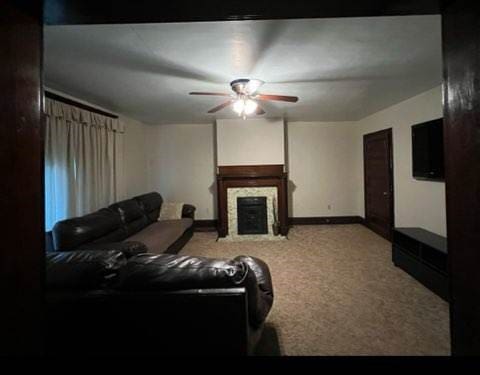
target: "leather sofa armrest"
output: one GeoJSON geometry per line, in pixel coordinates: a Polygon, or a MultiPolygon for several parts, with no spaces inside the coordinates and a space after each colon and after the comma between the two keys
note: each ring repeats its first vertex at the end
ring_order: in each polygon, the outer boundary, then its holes
{"type": "Polygon", "coordinates": [[[125,241],[121,242],[116,242],[101,244],[87,244],[80,247],[75,250],[82,251],[118,251],[123,253],[126,258],[129,258],[135,255],[146,253],[149,251],[148,247],[144,244],[140,242],[136,241],[125,241]]]}
{"type": "Polygon", "coordinates": [[[196,208],[195,206],[188,204],[184,204],[182,210],[182,218],[191,218],[193,221],[196,208]]]}
{"type": "Polygon", "coordinates": [[[240,261],[246,263],[254,273],[256,277],[258,285],[261,291],[267,295],[273,300],[274,294],[272,281],[270,271],[267,264],[263,261],[261,259],[249,256],[245,256],[237,256],[234,260],[240,261]]]}
{"type": "Polygon", "coordinates": [[[249,256],[238,256],[233,260],[246,264],[254,276],[252,282],[255,281],[255,285],[251,285],[247,291],[249,294],[249,308],[253,306],[255,307],[251,314],[256,318],[253,321],[254,324],[259,325],[265,320],[272,307],[274,298],[273,285],[269,268],[265,262],[257,258],[249,256]]]}
{"type": "Polygon", "coordinates": [[[55,251],[53,241],[53,235],[52,231],[49,231],[45,232],[45,250],[47,253],[55,251]]]}

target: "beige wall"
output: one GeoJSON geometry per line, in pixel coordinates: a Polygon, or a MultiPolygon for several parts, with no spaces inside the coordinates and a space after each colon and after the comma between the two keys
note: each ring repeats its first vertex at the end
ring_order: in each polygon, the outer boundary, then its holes
{"type": "MultiPolygon", "coordinates": [[[[355,155],[352,150],[355,140],[353,123],[294,122],[288,124],[287,158],[286,164],[289,170],[291,195],[290,204],[290,214],[298,217],[319,216],[341,216],[358,215],[356,208],[356,188],[351,168],[355,155]]],[[[149,185],[151,189],[160,191],[165,199],[193,203],[197,208],[197,219],[216,219],[216,203],[213,191],[215,180],[215,127],[207,124],[173,124],[169,125],[152,126],[148,129],[149,169],[149,185]]],[[[260,159],[252,159],[252,163],[261,164],[260,159]]],[[[276,163],[283,164],[280,159],[276,163]]]]}
{"type": "Polygon", "coordinates": [[[161,193],[165,201],[190,203],[196,206],[196,219],[211,219],[215,217],[214,175],[215,171],[214,152],[214,124],[175,124],[169,125],[150,126],[147,131],[148,167],[148,185],[151,190],[155,190],[161,193]]]}
{"type": "Polygon", "coordinates": [[[442,235],[446,235],[445,183],[441,182],[435,182],[415,180],[412,176],[412,162],[411,125],[442,117],[442,91],[440,86],[360,120],[355,126],[356,140],[355,150],[356,154],[355,163],[351,170],[357,174],[355,178],[357,187],[356,200],[357,211],[359,215],[364,216],[363,158],[363,135],[382,129],[392,128],[393,138],[395,222],[395,226],[418,226],[442,235]]]}
{"type": "Polygon", "coordinates": [[[288,154],[289,188],[291,195],[288,215],[297,217],[334,216],[347,216],[358,215],[356,208],[356,193],[355,176],[351,173],[355,155],[352,150],[355,141],[354,122],[290,122],[287,127],[288,133],[288,154]]]}
{"type": "MultiPolygon", "coordinates": [[[[288,124],[287,159],[286,163],[289,170],[291,196],[290,201],[290,214],[297,217],[320,216],[341,216],[358,215],[356,208],[356,191],[358,187],[354,185],[355,177],[352,173],[351,168],[355,155],[352,150],[355,140],[354,123],[293,122],[288,124]]],[[[149,187],[162,193],[165,199],[193,203],[197,208],[197,219],[216,219],[216,203],[214,194],[215,174],[215,126],[207,124],[173,124],[148,127],[147,135],[149,156],[149,187]]],[[[266,163],[267,159],[251,159],[253,164],[266,163]]],[[[278,164],[283,164],[282,160],[274,160],[278,164]]]]}
{"type": "Polygon", "coordinates": [[[281,164],[285,164],[284,143],[284,123],[283,119],[268,119],[261,118],[257,119],[241,119],[217,120],[216,125],[218,166],[239,165],[252,165],[281,164]]]}
{"type": "Polygon", "coordinates": [[[147,182],[147,155],[148,149],[145,147],[146,143],[146,131],[148,126],[138,121],[122,117],[121,120],[125,125],[124,148],[124,170],[125,192],[126,197],[128,198],[149,192],[147,182]]]}

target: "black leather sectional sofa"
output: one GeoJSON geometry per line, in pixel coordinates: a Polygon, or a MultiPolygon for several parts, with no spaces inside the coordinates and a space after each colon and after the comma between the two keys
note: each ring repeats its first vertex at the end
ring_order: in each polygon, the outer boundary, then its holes
{"type": "MultiPolygon", "coordinates": [[[[241,255],[233,259],[216,259],[168,254],[178,245],[170,244],[164,252],[152,253],[147,243],[131,240],[132,236],[157,222],[159,209],[157,192],[135,199],[143,212],[145,217],[138,216],[130,203],[121,202],[88,218],[71,219],[56,225],[53,234],[55,246],[65,251],[54,251],[47,253],[46,265],[47,351],[50,356],[106,355],[111,356],[131,356],[252,354],[261,336],[265,320],[273,304],[273,286],[268,266],[259,259],[241,255]],[[113,220],[111,214],[116,211],[119,218],[113,220]]],[[[184,233],[175,241],[181,244],[184,233]]],[[[149,243],[157,244],[154,238],[149,243]]]]}
{"type": "MultiPolygon", "coordinates": [[[[158,254],[165,253],[176,253],[186,244],[193,234],[193,230],[195,207],[187,204],[183,206],[181,219],[175,220],[158,221],[159,215],[163,200],[160,194],[156,192],[152,192],[110,205],[108,208],[103,208],[93,213],[82,216],[61,221],[56,223],[51,233],[51,241],[47,237],[47,242],[52,242],[51,250],[60,251],[106,249],[105,245],[114,245],[118,250],[120,242],[140,242],[147,246],[150,252],[158,254]]],[[[129,248],[129,244],[124,244],[125,248],[129,248]]]]}

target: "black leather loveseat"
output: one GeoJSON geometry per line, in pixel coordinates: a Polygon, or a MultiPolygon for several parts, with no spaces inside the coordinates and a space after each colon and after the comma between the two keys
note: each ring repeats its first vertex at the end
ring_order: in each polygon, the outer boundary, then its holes
{"type": "Polygon", "coordinates": [[[47,291],[46,295],[47,317],[47,351],[50,356],[73,356],[94,355],[127,356],[196,355],[213,355],[226,354],[241,355],[252,354],[261,335],[265,319],[273,303],[273,288],[268,266],[261,260],[245,256],[239,256],[232,260],[214,259],[167,254],[158,255],[146,253],[126,257],[123,251],[109,250],[90,250],[86,251],[52,252],[47,254],[47,291]]]}
{"type": "Polygon", "coordinates": [[[160,194],[155,191],[113,204],[108,207],[86,215],[57,222],[47,237],[47,249],[58,251],[87,250],[106,250],[111,249],[122,250],[130,255],[148,251],[155,254],[170,253],[176,253],[186,244],[193,234],[193,228],[195,207],[187,204],[183,205],[182,219],[158,221],[163,200],[160,194]],[[138,246],[142,244],[146,246],[138,246]]]}

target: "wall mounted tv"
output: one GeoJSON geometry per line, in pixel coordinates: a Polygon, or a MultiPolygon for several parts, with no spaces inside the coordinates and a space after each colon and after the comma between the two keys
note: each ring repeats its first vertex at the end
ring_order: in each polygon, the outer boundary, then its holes
{"type": "Polygon", "coordinates": [[[443,118],[438,119],[418,124],[412,126],[412,149],[413,177],[416,179],[442,181],[444,180],[444,153],[443,130],[443,118]]]}

